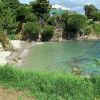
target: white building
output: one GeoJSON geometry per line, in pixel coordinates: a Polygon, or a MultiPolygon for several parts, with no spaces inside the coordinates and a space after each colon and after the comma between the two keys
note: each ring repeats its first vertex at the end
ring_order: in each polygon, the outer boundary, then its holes
{"type": "Polygon", "coordinates": [[[71,9],[66,7],[56,4],[52,5],[53,10],[54,9],[65,10],[69,10],[71,9]]]}

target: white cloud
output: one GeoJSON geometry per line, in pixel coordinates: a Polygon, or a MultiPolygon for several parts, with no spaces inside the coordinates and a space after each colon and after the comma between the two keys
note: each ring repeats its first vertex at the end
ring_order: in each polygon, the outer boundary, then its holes
{"type": "MultiPolygon", "coordinates": [[[[50,0],[50,3],[53,4],[60,4],[60,6],[63,2],[63,6],[64,6],[71,9],[72,10],[79,11],[77,12],[82,12],[83,14],[83,9],[84,5],[88,4],[92,4],[96,6],[96,7],[100,9],[100,0],[50,0]]],[[[35,1],[33,0],[20,0],[22,4],[23,3],[29,3],[31,1],[35,1]]]]}

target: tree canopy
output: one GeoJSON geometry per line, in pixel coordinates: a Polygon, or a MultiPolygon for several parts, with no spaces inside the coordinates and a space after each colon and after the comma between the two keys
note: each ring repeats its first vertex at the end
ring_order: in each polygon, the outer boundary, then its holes
{"type": "Polygon", "coordinates": [[[88,18],[91,18],[91,13],[93,12],[97,12],[97,9],[94,5],[90,4],[91,5],[86,5],[84,6],[85,14],[88,18]]]}
{"type": "Polygon", "coordinates": [[[32,3],[33,12],[39,17],[41,17],[43,19],[49,15],[50,8],[49,1],[47,0],[36,0],[36,1],[32,3]]]}
{"type": "Polygon", "coordinates": [[[62,15],[62,19],[64,23],[64,32],[63,36],[66,38],[75,38],[77,35],[78,34],[82,32],[86,26],[86,20],[87,20],[85,16],[77,14],[68,15],[67,13],[66,13],[62,15]]]}

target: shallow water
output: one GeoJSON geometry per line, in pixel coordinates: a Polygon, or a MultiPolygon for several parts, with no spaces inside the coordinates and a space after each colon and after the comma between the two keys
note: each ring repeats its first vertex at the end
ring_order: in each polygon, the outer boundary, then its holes
{"type": "Polygon", "coordinates": [[[64,71],[64,72],[68,71],[72,71],[73,68],[79,68],[81,70],[82,74],[100,74],[100,41],[78,41],[80,42],[75,41],[72,41],[68,42],[62,42],[60,43],[56,42],[52,42],[46,43],[32,47],[32,48],[25,61],[25,64],[20,67],[26,69],[28,70],[41,71],[64,71]]]}

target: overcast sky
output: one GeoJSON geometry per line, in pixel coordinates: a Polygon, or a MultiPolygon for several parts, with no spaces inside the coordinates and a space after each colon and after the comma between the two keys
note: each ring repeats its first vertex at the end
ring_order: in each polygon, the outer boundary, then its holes
{"type": "MultiPolygon", "coordinates": [[[[76,11],[80,13],[83,13],[83,6],[87,4],[93,4],[98,8],[100,9],[100,0],[50,0],[50,3],[53,4],[62,4],[62,2],[64,6],[70,8],[72,10],[76,11]]],[[[27,3],[31,1],[34,1],[32,0],[20,0],[21,3],[27,3]]]]}

